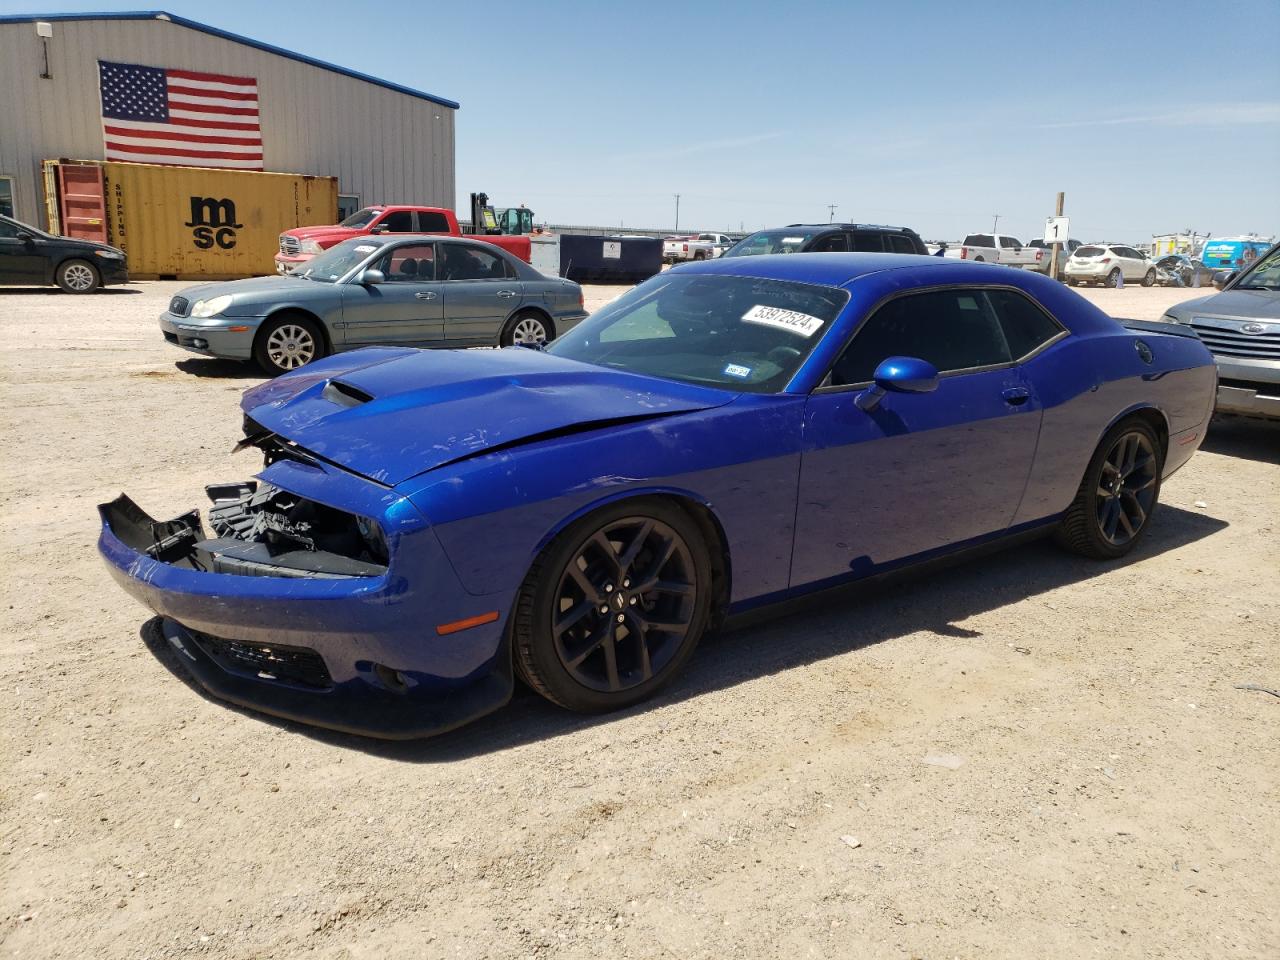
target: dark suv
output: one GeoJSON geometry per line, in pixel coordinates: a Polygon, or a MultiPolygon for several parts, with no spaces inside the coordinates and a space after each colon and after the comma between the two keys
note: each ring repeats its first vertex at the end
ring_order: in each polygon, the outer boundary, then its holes
{"type": "Polygon", "coordinates": [[[793,224],[783,228],[763,230],[748,236],[727,250],[722,256],[733,257],[772,254],[826,252],[857,252],[894,253],[928,255],[926,246],[916,232],[908,228],[866,224],[841,223],[837,224],[793,224]]]}
{"type": "Polygon", "coordinates": [[[126,255],[123,251],[105,244],[87,240],[56,236],[4,216],[0,216],[0,284],[33,285],[56,284],[67,293],[89,293],[105,285],[128,283],[126,255]]]}

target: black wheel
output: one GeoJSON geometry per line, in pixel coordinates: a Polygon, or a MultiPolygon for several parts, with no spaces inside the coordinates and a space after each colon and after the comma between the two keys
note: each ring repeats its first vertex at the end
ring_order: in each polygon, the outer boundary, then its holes
{"type": "Polygon", "coordinates": [[[553,338],[549,322],[539,313],[532,311],[522,311],[509,318],[501,333],[500,342],[502,346],[544,343],[553,338]]]}
{"type": "Polygon", "coordinates": [[[73,294],[84,294],[94,292],[100,285],[100,277],[96,268],[89,262],[82,260],[75,259],[63,262],[58,267],[55,273],[55,280],[58,286],[65,292],[73,294]]]}
{"type": "Polygon", "coordinates": [[[327,352],[325,341],[317,325],[309,318],[287,315],[268,320],[259,331],[254,345],[254,357],[259,366],[268,373],[274,375],[297,369],[325,356],[327,352]]]}
{"type": "Polygon", "coordinates": [[[703,251],[696,251],[693,257],[694,261],[701,261],[706,259],[706,253],[703,251]]]}
{"type": "Polygon", "coordinates": [[[974,259],[974,262],[981,263],[985,262],[984,258],[980,256],[979,256],[974,259]]]}
{"type": "Polygon", "coordinates": [[[1076,279],[1072,278],[1068,278],[1067,281],[1068,285],[1072,287],[1077,287],[1080,285],[1080,281],[1076,279]]]}
{"type": "Polygon", "coordinates": [[[1142,281],[1142,286],[1146,287],[1150,287],[1155,284],[1156,276],[1156,272],[1154,269],[1150,269],[1145,275],[1142,281]]]}
{"type": "Polygon", "coordinates": [[[622,708],[650,697],[678,672],[692,653],[708,621],[711,602],[711,564],[707,548],[693,519],[678,506],[656,498],[624,502],[604,509],[574,524],[547,549],[532,569],[519,596],[513,638],[516,665],[524,679],[543,696],[569,709],[582,712],[602,712],[622,708]]]}
{"type": "Polygon", "coordinates": [[[1114,288],[1120,287],[1122,276],[1122,274],[1119,268],[1114,268],[1107,276],[1105,285],[1114,288]]]}
{"type": "Polygon", "coordinates": [[[1097,559],[1113,559],[1127,554],[1144,535],[1158,500],[1164,456],[1158,437],[1144,420],[1131,419],[1114,426],[1100,444],[1091,461],[1075,498],[1060,523],[1057,533],[1059,543],[1072,551],[1097,559]]]}

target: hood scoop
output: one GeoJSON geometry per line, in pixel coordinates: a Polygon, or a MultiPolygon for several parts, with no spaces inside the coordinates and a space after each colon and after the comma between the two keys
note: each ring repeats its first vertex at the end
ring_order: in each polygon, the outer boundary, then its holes
{"type": "Polygon", "coordinates": [[[321,392],[321,398],[341,407],[352,408],[373,401],[374,397],[364,390],[336,379],[330,379],[321,392]]]}

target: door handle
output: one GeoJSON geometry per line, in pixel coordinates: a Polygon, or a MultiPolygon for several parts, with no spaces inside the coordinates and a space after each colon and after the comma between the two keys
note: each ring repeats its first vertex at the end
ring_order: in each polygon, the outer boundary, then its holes
{"type": "Polygon", "coordinates": [[[1013,387],[1005,389],[1002,393],[1002,396],[1006,403],[1012,406],[1020,406],[1028,401],[1030,394],[1028,388],[1018,387],[1013,387]]]}
{"type": "Polygon", "coordinates": [[[515,291],[510,291],[504,290],[496,293],[496,296],[502,298],[510,298],[518,295],[515,291]]]}
{"type": "Polygon", "coordinates": [[[418,292],[414,294],[416,299],[423,300],[432,300],[436,298],[436,293],[432,292],[418,292]]]}

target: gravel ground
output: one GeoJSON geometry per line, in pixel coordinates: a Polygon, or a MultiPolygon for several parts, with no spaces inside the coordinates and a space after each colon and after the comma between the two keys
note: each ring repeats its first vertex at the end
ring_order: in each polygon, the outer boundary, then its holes
{"type": "MultiPolygon", "coordinates": [[[[228,707],[199,693],[160,643],[146,613],[111,583],[94,549],[97,504],[124,489],[159,517],[199,504],[204,483],[247,477],[257,464],[227,454],[239,431],[238,395],[261,378],[251,368],[185,356],[162,342],[153,319],[180,283],[141,283],[85,299],[26,289],[0,291],[1,545],[8,564],[0,654],[0,955],[25,958],[412,958],[1109,957],[1275,957],[1280,934],[1275,857],[1280,834],[1280,699],[1236,684],[1280,688],[1280,425],[1228,421],[1214,426],[1204,450],[1168,484],[1148,540],[1126,563],[1094,564],[1037,543],[867,597],[828,602],[705,642],[688,673],[655,703],[601,719],[568,715],[526,692],[500,713],[437,741],[389,745],[306,729],[228,707]]],[[[1112,314],[1157,319],[1168,304],[1194,292],[1133,288],[1086,292],[1112,314]]],[[[588,288],[601,303],[618,289],[588,288]]]]}

